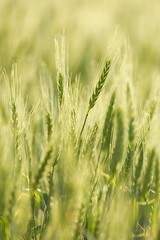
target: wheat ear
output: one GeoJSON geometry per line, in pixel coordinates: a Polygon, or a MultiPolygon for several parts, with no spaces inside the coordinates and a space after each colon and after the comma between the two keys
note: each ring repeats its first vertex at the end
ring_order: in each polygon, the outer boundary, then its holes
{"type": "Polygon", "coordinates": [[[78,145],[81,145],[81,137],[87,120],[90,110],[94,107],[99,96],[102,90],[104,85],[109,72],[111,63],[110,59],[109,58],[106,62],[100,77],[97,84],[96,85],[96,86],[89,101],[88,109],[82,126],[79,137],[79,142],[80,144],[78,145]]]}

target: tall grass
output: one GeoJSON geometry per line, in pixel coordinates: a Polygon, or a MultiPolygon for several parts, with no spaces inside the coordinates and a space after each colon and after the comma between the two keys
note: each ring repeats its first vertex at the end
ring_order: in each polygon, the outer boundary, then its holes
{"type": "Polygon", "coordinates": [[[159,114],[159,106],[158,97],[150,91],[150,100],[146,99],[144,105],[135,98],[134,91],[134,84],[130,78],[122,82],[125,64],[119,64],[120,56],[115,60],[112,55],[106,56],[106,60],[93,91],[85,85],[81,87],[78,78],[74,78],[69,74],[64,39],[62,38],[60,42],[56,41],[57,55],[57,73],[54,77],[48,68],[40,65],[40,79],[42,80],[34,90],[38,93],[39,97],[36,104],[34,98],[27,100],[26,92],[28,88],[26,81],[21,81],[19,76],[22,69],[17,70],[17,66],[13,66],[11,77],[9,72],[1,74],[0,101],[1,112],[0,149],[1,154],[0,171],[0,239],[31,239],[38,240],[43,239],[50,240],[57,239],[86,240],[97,239],[101,240],[108,239],[159,239],[159,223],[160,216],[159,209],[159,141],[152,142],[154,131],[154,122],[158,124],[159,114]],[[2,97],[5,92],[5,101],[2,97]]]}

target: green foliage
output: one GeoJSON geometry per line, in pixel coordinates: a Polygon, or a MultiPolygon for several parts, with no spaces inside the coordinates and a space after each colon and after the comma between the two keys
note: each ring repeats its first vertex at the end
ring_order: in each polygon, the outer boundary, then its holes
{"type": "MultiPolygon", "coordinates": [[[[1,69],[0,80],[0,122],[1,126],[0,133],[0,151],[1,155],[0,168],[0,239],[5,240],[16,239],[33,240],[65,240],[145,239],[149,240],[159,239],[160,233],[159,229],[160,209],[159,202],[160,180],[159,157],[159,110],[158,94],[151,90],[150,97],[142,94],[142,98],[136,100],[133,90],[136,82],[132,82],[132,75],[129,79],[127,67],[128,62],[121,52],[116,52],[117,59],[108,51],[109,60],[106,61],[94,90],[90,92],[90,83],[81,86],[68,71],[64,40],[55,46],[58,50],[57,61],[57,73],[52,72],[46,60],[46,74],[42,74],[43,82],[41,86],[37,75],[36,82],[28,83],[26,79],[22,82],[18,76],[23,68],[17,69],[17,65],[13,65],[10,77],[10,70],[5,73],[1,69]],[[30,93],[29,89],[34,90],[37,99],[30,93]],[[110,81],[105,85],[109,73],[110,81]],[[112,61],[112,71],[110,71],[112,61]]],[[[40,65],[40,72],[44,73],[42,67],[40,65]]],[[[28,70],[27,66],[23,65],[28,70]]]]}

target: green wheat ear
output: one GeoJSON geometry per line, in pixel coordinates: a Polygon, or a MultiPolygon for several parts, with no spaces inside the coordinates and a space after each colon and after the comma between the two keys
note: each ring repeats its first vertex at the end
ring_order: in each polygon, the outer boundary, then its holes
{"type": "Polygon", "coordinates": [[[135,167],[134,178],[133,182],[134,180],[134,191],[136,195],[137,190],[137,186],[139,186],[139,184],[143,168],[144,158],[144,147],[142,143],[141,144],[139,148],[140,153],[138,159],[137,165],[135,167]]]}
{"type": "Polygon", "coordinates": [[[121,176],[123,176],[123,179],[127,179],[128,175],[129,175],[132,163],[134,158],[135,152],[137,148],[137,144],[135,143],[136,133],[136,120],[135,113],[134,100],[132,91],[132,87],[128,82],[126,91],[127,90],[126,94],[127,98],[128,119],[128,143],[126,155],[124,163],[122,169],[121,176]]]}
{"type": "Polygon", "coordinates": [[[52,136],[53,132],[53,123],[51,114],[48,112],[47,111],[46,118],[46,122],[47,134],[47,138],[48,142],[49,142],[52,136]]]}
{"type": "Polygon", "coordinates": [[[129,147],[133,144],[135,137],[135,113],[134,100],[132,90],[132,88],[130,84],[128,84],[127,87],[127,94],[128,110],[129,126],[128,133],[129,147]]]}
{"type": "Polygon", "coordinates": [[[98,82],[95,88],[89,101],[88,111],[87,111],[82,127],[80,134],[79,139],[81,139],[81,136],[83,132],[88,116],[88,115],[90,111],[95,105],[98,98],[101,92],[104,85],[104,84],[109,72],[111,63],[110,59],[108,60],[107,60],[104,67],[98,82]]]}
{"type": "Polygon", "coordinates": [[[64,78],[62,74],[62,72],[59,72],[57,80],[57,85],[58,97],[59,105],[61,106],[63,102],[64,87],[64,78]]]}
{"type": "Polygon", "coordinates": [[[111,63],[110,59],[106,61],[104,68],[98,82],[92,95],[89,101],[88,112],[93,108],[101,92],[104,85],[104,84],[109,72],[111,63]]]}
{"type": "Polygon", "coordinates": [[[107,60],[104,67],[100,77],[96,86],[89,101],[88,109],[82,126],[79,136],[77,150],[77,156],[79,156],[81,147],[82,141],[81,137],[85,126],[86,124],[87,119],[90,111],[95,105],[98,98],[101,92],[104,85],[104,84],[109,72],[111,63],[110,59],[108,60],[107,60]]]}
{"type": "Polygon", "coordinates": [[[142,189],[142,195],[145,199],[146,197],[146,195],[150,188],[150,186],[152,182],[153,166],[155,158],[155,150],[153,149],[150,153],[149,151],[148,162],[144,176],[143,184],[142,189]]]}

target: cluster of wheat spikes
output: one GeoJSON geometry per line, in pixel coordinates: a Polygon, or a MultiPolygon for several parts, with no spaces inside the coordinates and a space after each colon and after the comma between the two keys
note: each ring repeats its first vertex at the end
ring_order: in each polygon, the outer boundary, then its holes
{"type": "Polygon", "coordinates": [[[160,211],[159,207],[160,175],[158,141],[152,142],[154,125],[158,122],[158,96],[151,95],[151,100],[147,100],[141,115],[135,97],[132,81],[126,81],[119,84],[114,81],[114,66],[112,58],[105,61],[102,72],[97,80],[93,91],[83,91],[78,78],[72,82],[68,70],[64,39],[59,44],[56,40],[57,56],[57,88],[45,65],[40,69],[41,85],[34,90],[39,92],[40,97],[35,100],[28,95],[28,101],[26,96],[27,86],[18,76],[16,63],[13,65],[11,75],[2,70],[0,78],[0,154],[1,158],[0,163],[0,239],[4,240],[15,239],[27,240],[31,239],[38,240],[113,240],[144,239],[153,240],[160,239],[160,211]]]}

